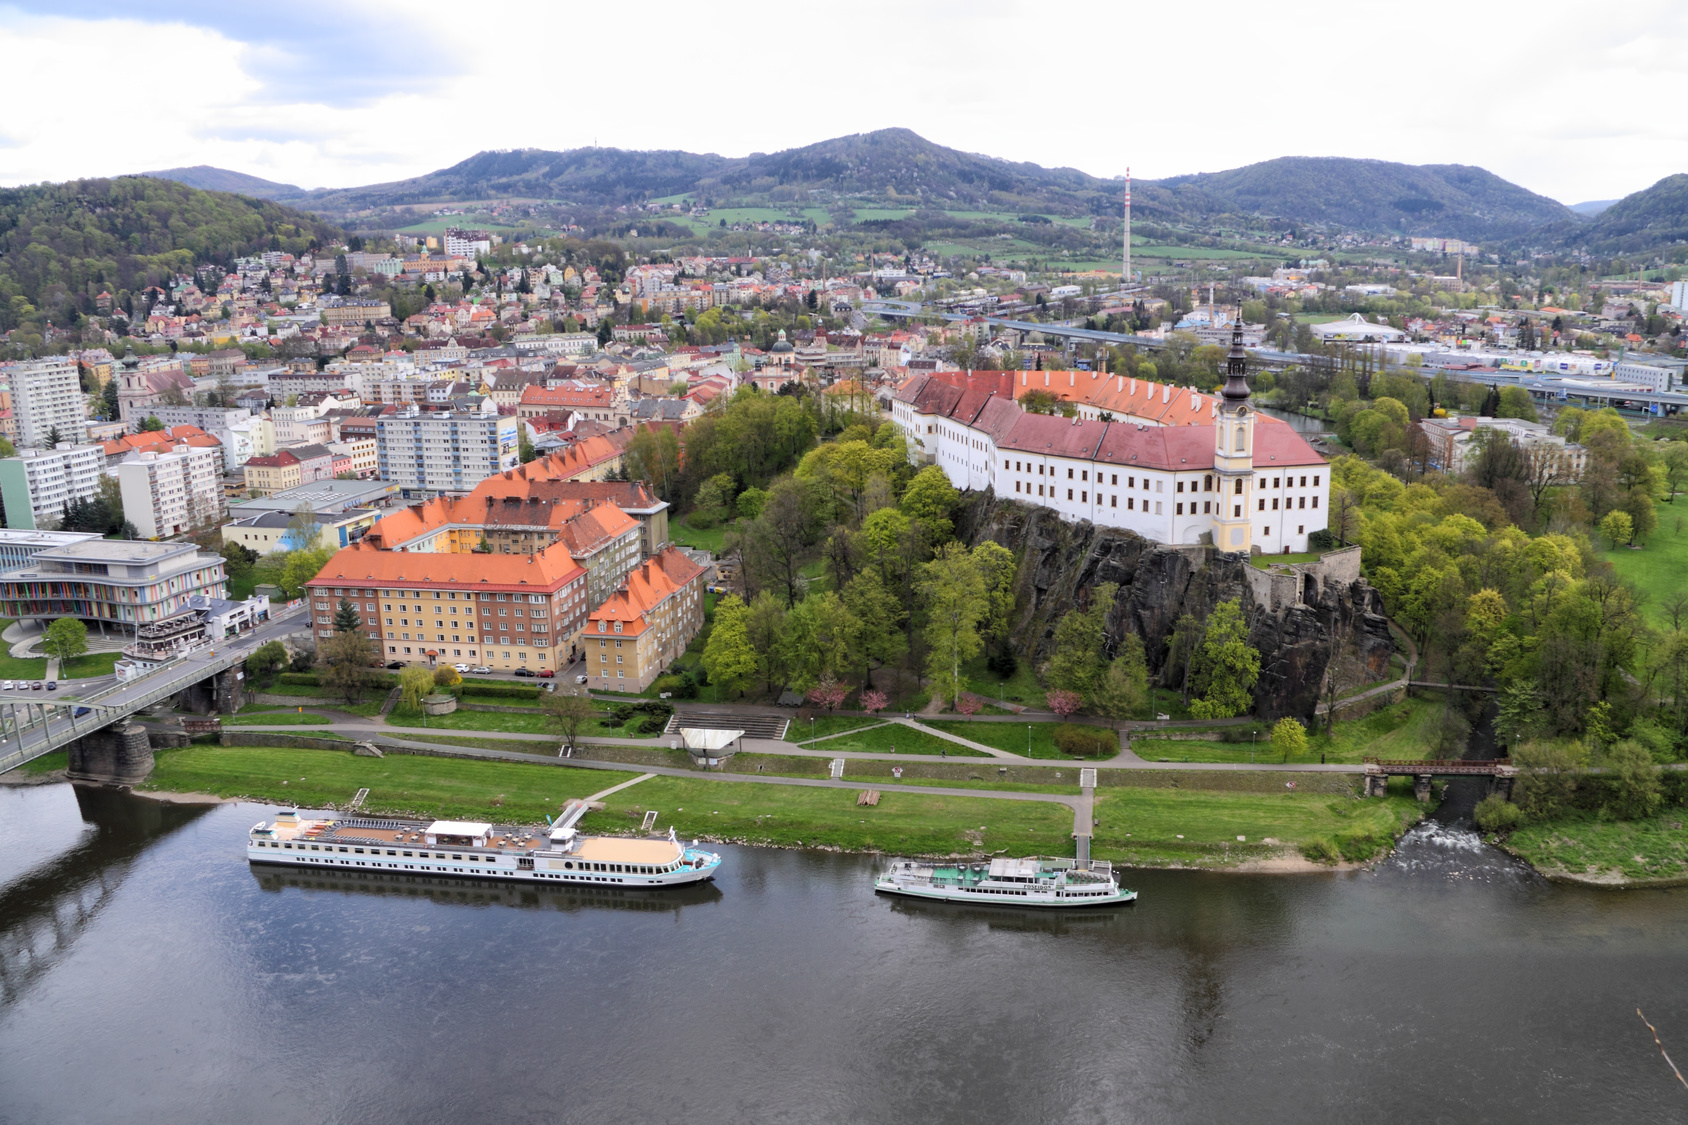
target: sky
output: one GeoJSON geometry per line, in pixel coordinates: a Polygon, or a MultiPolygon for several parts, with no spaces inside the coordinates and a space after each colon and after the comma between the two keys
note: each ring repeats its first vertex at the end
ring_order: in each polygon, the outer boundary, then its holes
{"type": "Polygon", "coordinates": [[[603,2],[296,0],[284,6],[177,0],[150,16],[131,0],[0,0],[0,58],[8,59],[8,96],[0,115],[0,185],[208,164],[307,187],[343,187],[405,178],[453,164],[483,149],[605,146],[747,155],[898,125],[940,144],[1003,158],[1141,178],[1220,170],[1288,154],[1477,165],[1563,203],[1620,197],[1688,167],[1688,117],[1679,106],[1688,64],[1688,5],[1678,0],[1631,0],[1611,19],[1579,0],[1423,0],[1411,5],[1360,0],[1209,1],[1201,5],[1085,0],[852,0],[851,4],[603,2]]]}

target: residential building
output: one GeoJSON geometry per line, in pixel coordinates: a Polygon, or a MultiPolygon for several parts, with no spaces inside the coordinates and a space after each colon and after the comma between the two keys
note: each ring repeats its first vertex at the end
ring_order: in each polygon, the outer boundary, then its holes
{"type": "Polygon", "coordinates": [[[67,501],[95,497],[105,468],[103,446],[60,443],[56,448],[43,450],[25,449],[16,457],[0,459],[0,502],[4,503],[7,527],[30,529],[57,527],[67,501]]]}
{"type": "Polygon", "coordinates": [[[369,299],[343,298],[322,304],[319,309],[323,325],[332,326],[362,326],[368,322],[388,318],[391,314],[389,302],[369,299]]]}
{"type": "Polygon", "coordinates": [[[449,492],[466,493],[491,475],[520,464],[518,440],[519,419],[488,414],[451,412],[426,413],[412,409],[404,413],[377,418],[378,463],[381,477],[400,486],[406,493],[441,494],[449,492]]]}
{"type": "Polygon", "coordinates": [[[220,531],[223,543],[236,543],[260,555],[321,547],[338,549],[360,541],[381,515],[376,509],[354,509],[316,514],[313,534],[305,535],[298,526],[299,514],[285,511],[266,511],[242,516],[224,525],[220,531]]]}
{"type": "Polygon", "coordinates": [[[268,495],[300,487],[303,482],[303,469],[299,458],[287,450],[280,450],[270,456],[256,456],[248,460],[243,468],[246,485],[249,492],[259,496],[268,495]]]}
{"type": "Polygon", "coordinates": [[[1546,424],[1518,419],[1451,415],[1444,418],[1426,418],[1420,423],[1431,447],[1433,461],[1446,472],[1461,473],[1471,464],[1470,458],[1479,451],[1478,433],[1483,430],[1505,435],[1524,452],[1530,477],[1534,478],[1540,472],[1552,484],[1569,484],[1580,480],[1587,461],[1587,449],[1553,433],[1546,424]]]}
{"type": "Polygon", "coordinates": [[[10,393],[18,446],[32,448],[44,448],[55,443],[48,439],[56,432],[56,442],[80,443],[85,439],[86,407],[76,362],[68,357],[50,357],[7,365],[2,370],[10,393]]]}
{"type": "Polygon", "coordinates": [[[279,511],[291,514],[307,506],[321,515],[344,511],[354,508],[379,508],[387,506],[397,487],[382,481],[326,480],[258,497],[244,499],[230,507],[230,517],[236,519],[269,511],[279,511]]]}
{"type": "Polygon", "coordinates": [[[130,453],[115,469],[122,495],[124,515],[143,539],[156,539],[176,535],[194,528],[213,526],[222,520],[226,509],[220,486],[222,459],[220,448],[182,445],[163,451],[150,450],[130,453]]]}
{"type": "Polygon", "coordinates": [[[159,405],[151,413],[173,432],[175,427],[192,426],[222,443],[225,470],[237,471],[253,455],[274,452],[273,438],[265,445],[262,431],[270,426],[268,419],[257,419],[247,410],[236,407],[221,408],[159,405]]]}
{"type": "Polygon", "coordinates": [[[92,539],[85,542],[50,548],[39,552],[27,565],[0,572],[0,613],[10,618],[35,620],[44,626],[59,617],[74,617],[101,624],[108,622],[129,625],[161,620],[184,610],[195,595],[221,599],[228,594],[223,558],[200,554],[196,544],[92,539]]]}
{"type": "Polygon", "coordinates": [[[642,692],[684,651],[702,627],[705,569],[678,549],[671,546],[637,566],[611,596],[589,614],[582,640],[591,686],[606,690],[642,692]]]}
{"type": "Polygon", "coordinates": [[[642,482],[588,482],[529,480],[521,475],[525,466],[488,479],[467,497],[435,499],[401,508],[385,516],[369,535],[370,541],[387,550],[422,552],[452,552],[531,553],[558,541],[569,522],[597,505],[611,505],[640,525],[640,555],[648,556],[668,543],[667,503],[654,497],[642,482]]]}
{"type": "Polygon", "coordinates": [[[219,460],[222,459],[221,443],[194,425],[180,425],[171,429],[123,435],[103,442],[106,466],[112,469],[132,453],[144,451],[166,451],[182,445],[217,449],[219,460]]]}
{"type": "Polygon", "coordinates": [[[100,538],[99,534],[91,532],[46,531],[22,529],[14,530],[0,529],[0,571],[25,565],[43,550],[54,547],[76,544],[100,538]]]}
{"type": "Polygon", "coordinates": [[[431,666],[460,661],[485,664],[499,670],[565,668],[577,656],[580,630],[587,611],[587,575],[560,544],[529,555],[487,555],[382,551],[366,543],[340,550],[308,585],[314,629],[319,643],[334,634],[333,620],[340,598],[356,605],[363,625],[381,658],[431,666]]]}
{"type": "Polygon", "coordinates": [[[520,418],[540,417],[547,414],[571,412],[578,417],[610,423],[625,422],[627,415],[625,403],[618,407],[613,389],[603,386],[573,383],[557,387],[529,384],[522,393],[516,410],[520,418]]]}
{"type": "Polygon", "coordinates": [[[339,468],[343,459],[347,471],[360,479],[371,479],[379,476],[378,443],[373,436],[361,437],[329,443],[328,447],[335,457],[335,476],[341,475],[339,468]]]}
{"type": "Polygon", "coordinates": [[[612,504],[602,503],[565,522],[557,540],[588,573],[588,605],[595,607],[601,604],[621,583],[630,570],[640,561],[640,524],[612,504]]]}
{"type": "Polygon", "coordinates": [[[293,444],[278,452],[288,452],[299,461],[301,474],[300,485],[307,485],[324,480],[332,480],[335,476],[334,465],[335,455],[326,445],[314,443],[293,444]]]}

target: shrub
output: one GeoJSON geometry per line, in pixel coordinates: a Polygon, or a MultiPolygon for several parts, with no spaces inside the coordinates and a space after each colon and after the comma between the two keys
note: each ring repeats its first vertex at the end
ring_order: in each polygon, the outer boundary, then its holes
{"type": "Polygon", "coordinates": [[[460,686],[459,694],[463,696],[474,696],[491,698],[525,699],[534,700],[539,698],[540,688],[534,687],[465,681],[460,686]]]}
{"type": "Polygon", "coordinates": [[[1482,831],[1501,833],[1510,831],[1521,825],[1524,819],[1523,810],[1501,795],[1497,793],[1488,796],[1478,803],[1474,811],[1474,821],[1482,831]]]}
{"type": "Polygon", "coordinates": [[[1581,771],[1582,763],[1571,750],[1563,746],[1544,743],[1524,743],[1513,752],[1513,762],[1520,769],[1515,781],[1515,798],[1524,816],[1532,820],[1550,820],[1573,803],[1582,778],[1581,771]]]}
{"type": "Polygon", "coordinates": [[[1093,756],[1098,757],[1111,756],[1118,753],[1119,742],[1117,733],[1109,728],[1100,728],[1077,724],[1062,724],[1054,730],[1052,737],[1057,747],[1067,754],[1084,757],[1093,756]]]}
{"type": "Polygon", "coordinates": [[[1015,675],[1018,669],[1018,659],[1012,651],[1005,649],[993,653],[987,658],[986,667],[993,674],[1005,680],[1010,679],[1015,675]]]}
{"type": "Polygon", "coordinates": [[[282,684],[291,684],[303,686],[320,686],[319,678],[315,673],[285,672],[276,677],[277,681],[282,684]]]}
{"type": "Polygon", "coordinates": [[[1625,740],[1616,744],[1607,752],[1607,796],[1602,808],[1609,814],[1620,819],[1641,819],[1652,815],[1659,806],[1661,798],[1659,771],[1649,751],[1638,742],[1625,740]]]}
{"type": "Polygon", "coordinates": [[[642,731],[647,722],[655,721],[657,725],[654,733],[658,733],[665,726],[674,709],[668,703],[661,701],[643,701],[638,703],[618,703],[611,706],[607,716],[600,721],[606,727],[617,728],[631,723],[635,732],[642,731]]]}
{"type": "Polygon", "coordinates": [[[1301,850],[1304,857],[1314,862],[1327,863],[1337,863],[1342,857],[1333,840],[1323,837],[1317,837],[1307,841],[1302,845],[1301,850]]]}
{"type": "Polygon", "coordinates": [[[1308,534],[1308,547],[1310,552],[1332,550],[1338,545],[1334,533],[1327,529],[1319,529],[1308,534]]]}
{"type": "Polygon", "coordinates": [[[1287,716],[1278,720],[1271,731],[1271,742],[1274,749],[1283,755],[1283,762],[1288,762],[1293,757],[1304,755],[1307,751],[1308,741],[1305,729],[1301,722],[1295,718],[1287,716]]]}
{"type": "Polygon", "coordinates": [[[1344,860],[1351,862],[1364,862],[1388,850],[1394,842],[1390,836],[1371,829],[1351,829],[1336,834],[1334,842],[1336,848],[1344,860]]]}

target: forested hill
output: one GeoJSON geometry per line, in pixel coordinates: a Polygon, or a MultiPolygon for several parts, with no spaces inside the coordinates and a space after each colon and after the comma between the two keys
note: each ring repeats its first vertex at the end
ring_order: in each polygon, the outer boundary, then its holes
{"type": "Polygon", "coordinates": [[[1576,220],[1574,213],[1558,201],[1530,192],[1481,168],[1461,165],[1410,165],[1383,161],[1336,158],[1284,157],[1218,173],[1173,177],[1156,184],[1174,193],[1191,188],[1232,211],[1335,226],[1345,229],[1472,239],[1513,237],[1547,223],[1576,220]]]}
{"type": "Polygon", "coordinates": [[[234,192],[264,199],[288,200],[305,195],[305,190],[294,185],[279,183],[248,174],[206,165],[199,165],[139,173],[144,176],[174,181],[204,190],[234,192]]]}
{"type": "Polygon", "coordinates": [[[341,232],[326,221],[286,206],[241,195],[199,190],[169,180],[131,176],[0,189],[0,332],[47,320],[62,326],[94,308],[94,298],[104,289],[124,304],[128,294],[205,262],[229,263],[233,258],[272,248],[296,253],[341,240],[341,232]]]}
{"type": "Polygon", "coordinates": [[[1585,224],[1576,232],[1575,241],[1597,251],[1616,252],[1631,252],[1688,240],[1688,175],[1676,174],[1664,178],[1648,188],[1625,197],[1603,210],[1590,222],[1585,224]]]}

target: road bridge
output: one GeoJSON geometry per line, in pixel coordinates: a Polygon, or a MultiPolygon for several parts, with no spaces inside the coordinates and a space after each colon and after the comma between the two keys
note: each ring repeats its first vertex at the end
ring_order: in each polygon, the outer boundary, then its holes
{"type": "Polygon", "coordinates": [[[880,300],[862,304],[862,311],[871,315],[906,318],[929,316],[951,321],[978,319],[992,325],[1024,332],[1036,331],[1045,335],[1076,339],[1118,346],[1128,345],[1153,349],[1165,347],[1167,341],[1156,338],[1084,328],[1062,323],[1029,321],[978,314],[968,314],[924,309],[919,302],[880,300]]]}
{"type": "Polygon", "coordinates": [[[1456,759],[1390,760],[1368,757],[1363,760],[1365,769],[1365,796],[1382,796],[1386,793],[1388,778],[1392,776],[1410,776],[1414,778],[1415,795],[1421,801],[1429,800],[1431,781],[1436,777],[1484,776],[1491,779],[1491,792],[1499,791],[1508,797],[1518,771],[1508,758],[1481,760],[1456,759]]]}
{"type": "Polygon", "coordinates": [[[143,754],[150,770],[150,753],[144,731],[123,722],[134,713],[206,684],[209,691],[207,701],[226,713],[234,711],[244,674],[240,667],[256,647],[305,626],[309,620],[304,603],[276,613],[256,630],[197,649],[143,677],[129,682],[109,681],[86,695],[65,691],[66,698],[35,698],[15,701],[9,724],[0,718],[0,774],[94,735],[87,748],[119,771],[114,780],[124,780],[125,760],[143,754]],[[17,706],[23,707],[23,719],[17,717],[17,706]]]}

